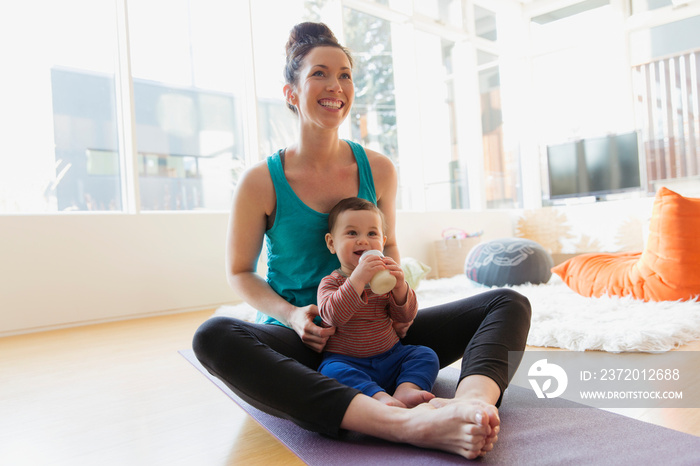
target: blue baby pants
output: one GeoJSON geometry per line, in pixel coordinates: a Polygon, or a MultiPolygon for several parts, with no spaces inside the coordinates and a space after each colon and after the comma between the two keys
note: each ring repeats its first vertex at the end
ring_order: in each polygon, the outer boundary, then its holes
{"type": "Polygon", "coordinates": [[[360,358],[332,353],[325,353],[324,358],[318,369],[324,375],[334,378],[344,384],[360,390],[364,394],[370,397],[383,390],[392,395],[398,385],[407,382],[414,383],[422,389],[427,391],[431,390],[439,370],[439,363],[437,354],[431,349],[425,346],[405,345],[400,342],[384,353],[366,358],[360,358]]]}

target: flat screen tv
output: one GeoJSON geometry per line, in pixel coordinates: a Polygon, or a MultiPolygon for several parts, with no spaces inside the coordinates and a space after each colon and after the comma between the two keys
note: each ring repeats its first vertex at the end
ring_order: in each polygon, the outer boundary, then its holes
{"type": "Polygon", "coordinates": [[[572,197],[597,196],[601,195],[641,189],[641,182],[637,131],[621,134],[590,138],[547,146],[547,157],[550,200],[572,197]]]}

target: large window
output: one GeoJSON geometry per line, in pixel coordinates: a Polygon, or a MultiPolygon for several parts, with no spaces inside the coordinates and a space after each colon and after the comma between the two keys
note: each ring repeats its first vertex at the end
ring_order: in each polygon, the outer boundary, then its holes
{"type": "Polygon", "coordinates": [[[118,149],[116,92],[114,79],[117,47],[114,3],[109,0],[69,0],[58,2],[31,1],[10,3],[0,7],[0,39],[3,45],[3,70],[0,74],[0,119],[3,123],[0,152],[0,213],[45,213],[74,208],[71,202],[62,203],[62,189],[74,179],[81,179],[81,184],[76,186],[81,198],[75,207],[100,204],[106,209],[122,209],[120,197],[101,200],[93,188],[87,177],[109,177],[108,189],[119,190],[122,175],[118,161],[112,153],[118,149]],[[72,76],[79,75],[76,82],[79,91],[71,96],[55,91],[72,76]],[[77,164],[71,154],[73,150],[80,151],[80,160],[77,164]],[[80,149],[74,148],[78,137],[85,141],[80,149]],[[66,117],[69,106],[74,114],[74,118],[66,117]],[[88,175],[88,164],[94,175],[88,175]]]}
{"type": "Polygon", "coordinates": [[[242,102],[244,74],[239,71],[244,51],[235,46],[239,41],[235,18],[240,17],[236,1],[158,1],[71,0],[58,2],[44,1],[17,2],[0,14],[0,28],[4,44],[21,43],[5,61],[0,82],[3,101],[0,111],[4,121],[12,121],[13,130],[5,132],[0,187],[0,213],[43,213],[73,211],[110,211],[227,209],[235,179],[243,168],[242,102]]]}
{"type": "MultiPolygon", "coordinates": [[[[431,32],[410,28],[382,18],[347,7],[344,11],[344,31],[348,46],[354,53],[356,68],[354,75],[356,99],[353,109],[352,136],[366,146],[390,157],[397,167],[399,174],[398,204],[402,209],[423,210],[441,210],[467,207],[468,195],[465,163],[460,159],[459,140],[455,125],[456,118],[454,61],[466,59],[455,51],[455,43],[431,32]]],[[[420,14],[440,18],[460,2],[440,2],[421,4],[420,14]]]]}
{"type": "Polygon", "coordinates": [[[195,0],[30,0],[0,7],[0,33],[5,44],[21,43],[23,47],[7,47],[0,84],[3,100],[0,115],[13,125],[3,136],[0,177],[0,213],[111,212],[135,213],[157,211],[204,210],[226,211],[242,170],[296,139],[297,120],[286,107],[282,91],[285,42],[293,25],[304,20],[325,21],[356,56],[356,100],[351,117],[340,133],[390,157],[399,174],[399,205],[401,209],[430,210],[518,206],[519,184],[517,153],[499,149],[507,132],[502,117],[501,70],[497,65],[487,71],[478,67],[474,43],[481,41],[495,46],[501,42],[497,13],[466,0],[267,0],[263,1],[195,0]]]}
{"type": "Polygon", "coordinates": [[[129,39],[133,90],[140,205],[141,210],[188,210],[199,209],[228,210],[235,181],[245,166],[242,120],[246,73],[241,73],[241,64],[245,62],[246,51],[236,46],[244,37],[235,20],[247,11],[239,3],[220,0],[139,0],[128,2],[129,39]]]}
{"type": "MultiPolygon", "coordinates": [[[[200,90],[190,87],[175,88],[161,83],[134,79],[133,86],[140,207],[144,210],[192,210],[206,207],[223,209],[228,203],[232,186],[231,179],[242,167],[236,100],[231,94],[200,90]]],[[[114,77],[92,74],[83,71],[55,68],[51,70],[56,163],[61,173],[54,190],[57,210],[62,211],[76,210],[105,211],[122,210],[122,168],[118,138],[119,127],[114,118],[114,77]]]]}

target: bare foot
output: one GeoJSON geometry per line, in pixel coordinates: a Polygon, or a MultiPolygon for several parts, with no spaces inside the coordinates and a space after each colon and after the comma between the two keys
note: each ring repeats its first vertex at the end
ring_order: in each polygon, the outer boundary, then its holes
{"type": "Polygon", "coordinates": [[[384,404],[388,406],[392,406],[402,408],[407,408],[407,406],[400,400],[390,395],[386,392],[381,391],[374,394],[372,398],[376,399],[384,404]]]}
{"type": "Polygon", "coordinates": [[[416,385],[410,382],[406,382],[399,385],[393,395],[393,397],[402,402],[407,408],[412,408],[420,404],[428,402],[436,397],[435,395],[427,391],[421,389],[416,385]]]}
{"type": "Polygon", "coordinates": [[[427,403],[422,403],[409,410],[383,404],[377,399],[360,394],[354,397],[347,409],[340,428],[371,435],[391,441],[410,444],[420,447],[442,450],[473,459],[490,451],[496,441],[500,422],[496,408],[485,401],[473,398],[448,400],[437,397],[427,403]]]}
{"type": "Polygon", "coordinates": [[[486,439],[486,443],[482,451],[481,455],[493,449],[493,445],[498,439],[498,435],[500,428],[500,421],[497,408],[494,406],[501,394],[499,386],[489,377],[477,374],[473,374],[462,379],[458,386],[453,400],[443,399],[430,401],[436,406],[445,406],[446,404],[455,402],[459,400],[474,403],[480,403],[488,417],[485,422],[490,428],[490,432],[486,439]]]}
{"type": "Polygon", "coordinates": [[[500,418],[496,407],[481,400],[448,399],[444,398],[435,398],[429,402],[433,406],[437,408],[443,408],[452,404],[456,404],[469,403],[483,410],[482,415],[479,421],[484,427],[488,427],[488,433],[485,438],[485,442],[480,454],[480,457],[492,450],[494,445],[497,441],[500,430],[500,418]]]}
{"type": "Polygon", "coordinates": [[[473,459],[490,451],[497,437],[490,421],[491,417],[497,418],[497,413],[489,409],[485,403],[460,400],[449,400],[449,403],[433,402],[421,404],[410,410],[411,417],[404,429],[405,436],[402,440],[415,446],[438,449],[457,454],[469,459],[473,459]],[[495,415],[489,417],[489,410],[495,415]]]}

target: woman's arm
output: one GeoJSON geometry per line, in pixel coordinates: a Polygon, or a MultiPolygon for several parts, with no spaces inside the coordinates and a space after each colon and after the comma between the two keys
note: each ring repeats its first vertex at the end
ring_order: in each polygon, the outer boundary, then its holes
{"type": "Polygon", "coordinates": [[[236,188],[233,198],[233,204],[228,229],[226,255],[226,267],[228,282],[241,298],[255,308],[289,326],[297,332],[305,344],[316,351],[321,351],[329,336],[335,332],[333,328],[324,329],[314,324],[312,319],[319,313],[315,305],[297,308],[279,296],[257,272],[257,265],[269,219],[273,216],[276,204],[275,192],[266,163],[262,162],[252,167],[243,175],[236,188]]]}
{"type": "Polygon", "coordinates": [[[227,277],[230,285],[243,299],[254,307],[286,324],[294,307],[274,292],[264,279],[257,274],[257,266],[269,217],[273,214],[276,200],[273,186],[266,165],[261,163],[246,171],[237,185],[234,194],[227,234],[226,263],[227,277]]]}

